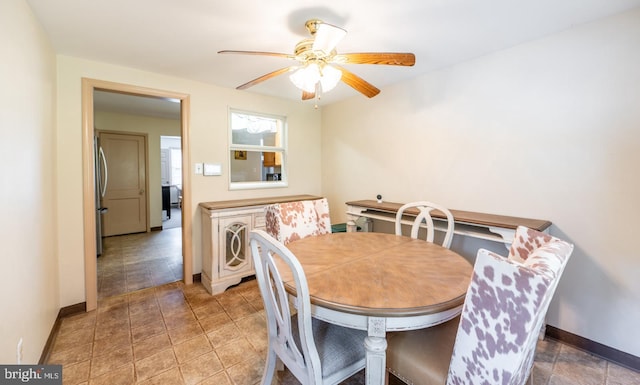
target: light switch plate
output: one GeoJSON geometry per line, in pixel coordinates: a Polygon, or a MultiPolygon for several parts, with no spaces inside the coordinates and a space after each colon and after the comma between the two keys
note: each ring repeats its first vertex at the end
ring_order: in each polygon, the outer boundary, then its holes
{"type": "Polygon", "coordinates": [[[221,164],[209,164],[205,163],[204,166],[204,175],[207,176],[217,176],[221,175],[221,164]]]}
{"type": "Polygon", "coordinates": [[[195,163],[194,172],[197,175],[202,175],[203,173],[203,163],[195,163]]]}

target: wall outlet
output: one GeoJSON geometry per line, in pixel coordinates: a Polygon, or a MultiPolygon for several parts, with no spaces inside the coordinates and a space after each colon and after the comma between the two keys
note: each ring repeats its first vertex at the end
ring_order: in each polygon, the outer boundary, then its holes
{"type": "Polygon", "coordinates": [[[17,364],[21,364],[23,357],[23,340],[24,339],[20,338],[17,344],[16,351],[16,358],[17,364]]]}

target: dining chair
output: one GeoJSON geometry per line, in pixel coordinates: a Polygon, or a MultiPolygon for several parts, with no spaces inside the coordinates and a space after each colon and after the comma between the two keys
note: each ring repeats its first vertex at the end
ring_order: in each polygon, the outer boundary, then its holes
{"type": "Polygon", "coordinates": [[[307,200],[273,204],[265,207],[265,213],[266,231],[275,238],[286,245],[290,242],[310,236],[314,236],[331,233],[331,226],[328,202],[326,198],[312,200],[307,200]]]}
{"type": "Polygon", "coordinates": [[[267,321],[268,339],[267,359],[261,383],[263,385],[271,385],[278,358],[303,385],[333,385],[339,383],[365,368],[365,355],[364,340],[367,335],[366,331],[348,328],[328,323],[311,317],[311,306],[308,286],[305,274],[298,260],[285,245],[262,230],[253,230],[250,234],[250,242],[257,280],[264,303],[267,321]],[[296,291],[292,300],[296,311],[293,315],[289,303],[289,294],[286,290],[282,278],[283,274],[292,274],[296,291]],[[280,271],[285,264],[289,271],[280,271]],[[278,266],[276,259],[285,263],[278,266]]]}
{"type": "Polygon", "coordinates": [[[426,241],[434,243],[435,230],[433,218],[431,213],[434,209],[445,215],[447,224],[442,245],[444,248],[450,248],[454,232],[454,218],[451,212],[445,207],[438,204],[426,201],[417,201],[405,204],[399,208],[396,214],[395,225],[395,235],[402,235],[402,217],[406,210],[411,209],[416,209],[418,213],[411,226],[411,238],[417,239],[420,228],[423,222],[425,222],[427,232],[426,241]]]}
{"type": "Polygon", "coordinates": [[[470,284],[460,316],[442,324],[419,330],[392,333],[388,334],[387,370],[408,384],[418,385],[435,384],[499,384],[518,385],[526,383],[531,373],[539,331],[564,268],[573,250],[573,245],[554,237],[526,228],[518,228],[515,235],[520,238],[512,247],[522,260],[509,259],[483,249],[478,251],[470,284]]]}

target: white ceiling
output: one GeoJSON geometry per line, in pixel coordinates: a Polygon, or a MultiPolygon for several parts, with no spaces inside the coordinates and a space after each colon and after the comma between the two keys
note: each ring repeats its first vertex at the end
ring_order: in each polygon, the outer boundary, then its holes
{"type": "MultiPolygon", "coordinates": [[[[348,65],[349,69],[385,92],[385,86],[570,28],[575,25],[604,17],[640,6],[640,0],[327,0],[178,0],[27,0],[49,36],[57,53],[179,77],[232,88],[272,71],[293,64],[286,59],[273,57],[217,54],[218,50],[248,50],[292,53],[295,43],[308,36],[303,24],[310,18],[318,18],[346,29],[348,34],[337,47],[338,53],[359,52],[414,52],[417,64],[413,67],[397,67],[378,65],[348,65]]],[[[289,81],[285,74],[241,92],[253,92],[298,100],[301,94],[289,81]]],[[[364,97],[345,84],[324,95],[321,104],[331,103],[352,96],[364,97]]]]}

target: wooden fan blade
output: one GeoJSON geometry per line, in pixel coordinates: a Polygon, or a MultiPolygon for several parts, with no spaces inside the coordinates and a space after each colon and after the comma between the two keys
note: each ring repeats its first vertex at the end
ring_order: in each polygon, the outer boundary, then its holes
{"type": "Polygon", "coordinates": [[[412,53],[387,53],[382,52],[378,53],[348,53],[335,55],[331,62],[343,64],[374,64],[389,65],[412,66],[415,64],[415,55],[412,53]]]}
{"type": "Polygon", "coordinates": [[[358,76],[342,67],[336,66],[335,67],[342,71],[342,76],[341,80],[345,83],[350,86],[357,91],[361,93],[369,98],[373,97],[380,93],[380,90],[374,86],[358,76]]]}
{"type": "Polygon", "coordinates": [[[302,100],[307,100],[314,99],[315,97],[315,92],[308,92],[303,90],[302,93],[302,100]]]}
{"type": "Polygon", "coordinates": [[[294,59],[295,61],[295,56],[293,55],[282,53],[269,52],[257,51],[247,51],[225,50],[221,50],[223,51],[218,51],[218,54],[236,54],[253,55],[270,56],[281,57],[289,59],[294,59]]]}
{"type": "Polygon", "coordinates": [[[286,67],[280,69],[264,75],[257,78],[239,86],[235,89],[242,90],[243,90],[262,82],[274,77],[280,75],[289,71],[295,67],[286,67]]]}

